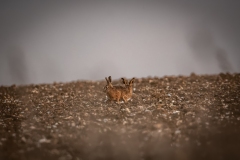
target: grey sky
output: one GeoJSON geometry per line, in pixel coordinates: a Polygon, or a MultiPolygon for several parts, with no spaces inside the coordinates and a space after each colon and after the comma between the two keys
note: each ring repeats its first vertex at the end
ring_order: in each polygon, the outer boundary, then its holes
{"type": "Polygon", "coordinates": [[[113,79],[123,77],[140,77],[153,76],[176,75],[182,74],[187,75],[193,72],[200,74],[210,74],[229,71],[230,72],[240,72],[240,44],[240,35],[239,2],[235,1],[222,1],[218,0],[204,1],[198,1],[186,0],[184,1],[90,1],[86,2],[78,1],[17,1],[13,2],[7,1],[2,1],[0,7],[0,76],[0,85],[39,83],[50,83],[54,81],[70,81],[82,79],[97,80],[102,79],[106,76],[112,75],[113,79]]]}

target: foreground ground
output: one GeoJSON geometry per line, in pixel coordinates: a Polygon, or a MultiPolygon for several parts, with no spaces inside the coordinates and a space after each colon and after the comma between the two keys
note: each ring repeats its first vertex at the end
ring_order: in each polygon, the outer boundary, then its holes
{"type": "MultiPolygon", "coordinates": [[[[240,74],[225,74],[200,76],[192,74],[191,76],[166,77],[160,78],[148,78],[136,79],[134,87],[134,94],[130,102],[118,104],[109,102],[105,102],[106,98],[103,89],[106,83],[105,81],[79,81],[67,83],[59,83],[23,86],[0,87],[0,159],[54,159],[63,160],[106,159],[207,159],[240,159],[240,74]]],[[[121,81],[114,81],[115,85],[121,81]]]]}

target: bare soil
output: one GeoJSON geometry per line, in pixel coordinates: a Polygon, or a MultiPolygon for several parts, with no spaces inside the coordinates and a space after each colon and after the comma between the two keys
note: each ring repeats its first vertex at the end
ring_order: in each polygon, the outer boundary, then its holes
{"type": "MultiPolygon", "coordinates": [[[[41,84],[35,85],[0,87],[0,160],[15,159],[21,160],[28,159],[34,160],[49,159],[67,160],[104,159],[117,159],[121,160],[132,159],[142,160],[147,159],[240,159],[240,74],[198,75],[192,74],[189,76],[171,76],[159,78],[137,78],[134,85],[134,94],[131,101],[127,103],[116,104],[115,102],[106,102],[106,96],[102,89],[106,85],[106,81],[78,81],[66,83],[41,84]]],[[[115,80],[115,84],[120,83],[120,80],[115,80]]]]}

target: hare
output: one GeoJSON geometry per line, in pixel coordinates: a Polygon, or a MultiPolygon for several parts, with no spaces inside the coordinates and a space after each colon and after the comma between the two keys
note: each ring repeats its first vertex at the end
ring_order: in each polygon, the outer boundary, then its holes
{"type": "Polygon", "coordinates": [[[128,81],[123,78],[121,78],[123,84],[124,84],[127,91],[126,94],[123,95],[123,98],[126,99],[127,99],[127,101],[132,97],[133,89],[133,83],[135,79],[136,78],[132,78],[129,82],[128,84],[128,81]]]}
{"type": "MultiPolygon", "coordinates": [[[[111,77],[110,75],[107,79],[107,77],[105,78],[107,82],[107,84],[104,88],[104,90],[106,93],[109,100],[112,100],[117,101],[118,105],[119,104],[119,100],[122,99],[123,99],[125,103],[131,98],[132,92],[132,88],[133,78],[130,82],[129,85],[124,83],[125,84],[125,88],[124,86],[113,86],[111,82],[111,77]],[[131,82],[131,86],[130,84],[131,82]]],[[[124,80],[125,82],[125,79],[124,80]]]]}

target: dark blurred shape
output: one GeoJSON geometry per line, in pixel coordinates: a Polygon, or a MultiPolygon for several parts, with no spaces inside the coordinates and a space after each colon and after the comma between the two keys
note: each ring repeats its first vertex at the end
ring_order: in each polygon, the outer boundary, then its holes
{"type": "Polygon", "coordinates": [[[216,50],[216,58],[217,58],[220,69],[224,72],[232,72],[233,70],[231,65],[228,60],[226,51],[223,49],[220,48],[216,50]]]}
{"type": "Polygon", "coordinates": [[[231,72],[234,70],[229,62],[226,51],[222,48],[217,45],[215,41],[215,39],[212,33],[207,29],[202,28],[198,30],[195,30],[191,36],[190,37],[190,42],[189,40],[190,47],[192,50],[196,61],[200,63],[202,68],[209,69],[207,70],[215,72],[218,70],[222,72],[231,72]]]}
{"type": "Polygon", "coordinates": [[[192,39],[191,43],[191,47],[197,50],[209,49],[209,48],[213,46],[214,42],[213,38],[210,32],[206,30],[202,30],[198,31],[194,34],[193,35],[191,41],[192,39]]]}
{"type": "Polygon", "coordinates": [[[209,30],[201,28],[201,29],[195,31],[191,34],[190,39],[190,43],[189,41],[190,47],[194,52],[193,52],[197,58],[204,59],[211,55],[208,55],[213,53],[209,53],[215,46],[214,38],[213,37],[209,30]]]}
{"type": "Polygon", "coordinates": [[[25,55],[23,51],[20,47],[15,46],[15,47],[10,48],[7,53],[6,58],[8,62],[9,71],[12,82],[17,82],[19,84],[25,84],[27,81],[28,77],[27,73],[27,69],[25,55]]]}

